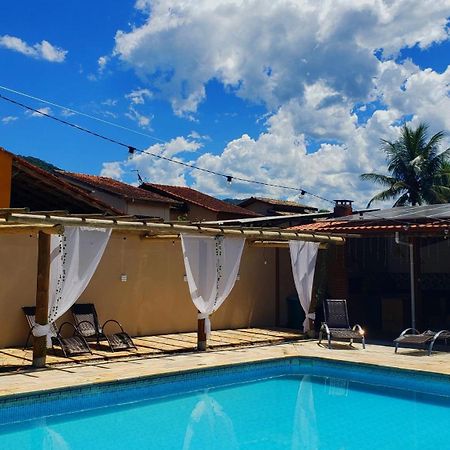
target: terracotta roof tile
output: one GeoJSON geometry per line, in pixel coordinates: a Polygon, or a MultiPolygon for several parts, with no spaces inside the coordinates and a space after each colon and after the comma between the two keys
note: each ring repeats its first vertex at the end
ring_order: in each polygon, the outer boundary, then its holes
{"type": "Polygon", "coordinates": [[[8,154],[12,157],[13,162],[23,170],[25,170],[28,174],[38,178],[44,183],[70,195],[101,211],[113,214],[119,214],[120,212],[110,205],[107,204],[102,201],[97,199],[82,189],[71,184],[35,165],[1,147],[0,148],[0,152],[8,154]]]}
{"type": "Polygon", "coordinates": [[[319,221],[312,223],[293,227],[289,230],[302,231],[342,234],[361,234],[386,233],[399,231],[411,233],[418,232],[418,233],[437,232],[449,229],[450,224],[442,221],[434,221],[406,224],[398,223],[390,221],[377,221],[360,223],[352,221],[326,220],[328,221],[319,221]]]}
{"type": "Polygon", "coordinates": [[[59,173],[69,181],[72,180],[81,182],[95,188],[100,189],[127,199],[132,199],[136,200],[158,202],[172,204],[177,204],[178,202],[168,197],[133,186],[107,177],[60,171],[59,173]]]}
{"type": "Polygon", "coordinates": [[[145,189],[150,189],[164,195],[167,194],[180,201],[184,201],[198,205],[215,212],[221,212],[234,214],[249,217],[259,217],[260,215],[246,209],[218,199],[193,189],[188,187],[164,185],[152,183],[145,183],[141,186],[145,189]]]}

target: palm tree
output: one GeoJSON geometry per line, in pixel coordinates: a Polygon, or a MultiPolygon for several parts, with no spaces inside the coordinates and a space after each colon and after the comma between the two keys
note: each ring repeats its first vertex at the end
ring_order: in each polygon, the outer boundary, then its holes
{"type": "Polygon", "coordinates": [[[402,128],[400,138],[394,142],[382,139],[382,149],[386,154],[389,176],[375,173],[366,173],[361,175],[361,179],[371,181],[387,188],[374,196],[369,202],[367,208],[374,201],[380,201],[395,199],[394,207],[399,206],[444,203],[450,201],[450,148],[439,153],[439,147],[446,134],[442,131],[438,132],[428,140],[428,124],[422,123],[414,130],[405,124],[402,128]]]}

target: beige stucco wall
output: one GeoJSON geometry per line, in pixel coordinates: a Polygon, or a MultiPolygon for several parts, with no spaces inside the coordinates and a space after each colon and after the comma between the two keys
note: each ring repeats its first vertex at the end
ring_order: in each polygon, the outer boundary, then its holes
{"type": "Polygon", "coordinates": [[[166,221],[170,220],[170,210],[168,204],[157,202],[152,203],[148,202],[138,201],[128,202],[126,211],[128,215],[132,215],[152,217],[158,217],[163,219],[166,221]]]}
{"type": "MultiPolygon", "coordinates": [[[[184,268],[179,241],[141,240],[138,235],[113,234],[100,264],[89,285],[80,298],[79,302],[92,302],[96,305],[101,321],[111,318],[117,318],[131,334],[136,336],[196,330],[196,311],[190,299],[187,282],[184,281],[184,268]],[[121,282],[121,274],[127,274],[128,282],[121,282]]],[[[0,328],[0,347],[22,345],[26,338],[28,329],[20,307],[35,304],[37,252],[37,237],[27,235],[1,235],[0,240],[0,309],[2,313],[2,324],[0,328]]],[[[275,325],[275,249],[250,248],[247,244],[241,262],[240,277],[229,297],[219,310],[212,317],[212,325],[214,329],[275,325]]],[[[284,272],[280,276],[281,303],[283,308],[285,294],[292,291],[292,276],[284,272]]],[[[286,251],[282,250],[282,270],[286,269],[286,251]]]]}

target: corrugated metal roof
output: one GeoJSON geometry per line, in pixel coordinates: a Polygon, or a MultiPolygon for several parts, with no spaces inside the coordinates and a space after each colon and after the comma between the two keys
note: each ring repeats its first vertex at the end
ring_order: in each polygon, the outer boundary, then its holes
{"type": "Polygon", "coordinates": [[[445,204],[427,205],[398,207],[385,209],[372,212],[363,213],[357,216],[346,216],[341,219],[345,221],[362,221],[385,220],[390,220],[405,221],[427,219],[450,219],[450,203],[445,204]]]}

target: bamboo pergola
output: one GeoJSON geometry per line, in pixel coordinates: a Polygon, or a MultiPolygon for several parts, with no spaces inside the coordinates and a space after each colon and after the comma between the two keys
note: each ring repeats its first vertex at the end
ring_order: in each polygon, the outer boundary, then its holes
{"type": "MultiPolygon", "coordinates": [[[[304,233],[276,228],[256,228],[213,226],[209,225],[159,222],[155,218],[143,219],[126,216],[105,216],[98,214],[70,214],[65,211],[48,211],[30,212],[26,208],[0,209],[0,233],[38,233],[38,260],[36,306],[36,324],[47,325],[48,319],[47,315],[49,290],[50,256],[50,234],[63,234],[65,226],[77,226],[97,228],[110,228],[114,231],[135,233],[139,233],[144,240],[159,239],[178,239],[181,233],[196,234],[215,236],[227,236],[244,237],[252,246],[259,247],[286,248],[289,240],[300,240],[320,243],[322,248],[330,244],[341,245],[345,244],[345,237],[320,233],[304,233]]],[[[46,355],[46,336],[34,338],[33,351],[33,367],[45,367],[46,355]]],[[[206,340],[204,328],[204,319],[198,319],[198,349],[206,349],[206,340]]]]}
{"type": "Polygon", "coordinates": [[[158,222],[153,220],[124,218],[120,216],[76,215],[52,212],[36,214],[25,210],[0,210],[0,232],[15,232],[35,230],[53,233],[61,232],[64,226],[78,226],[98,228],[111,228],[118,231],[141,232],[144,237],[163,236],[168,235],[172,237],[181,233],[212,235],[221,235],[243,237],[249,240],[266,241],[270,242],[277,241],[300,240],[325,243],[344,244],[345,240],[344,236],[339,236],[322,233],[302,233],[280,229],[235,227],[211,226],[158,222]]]}

